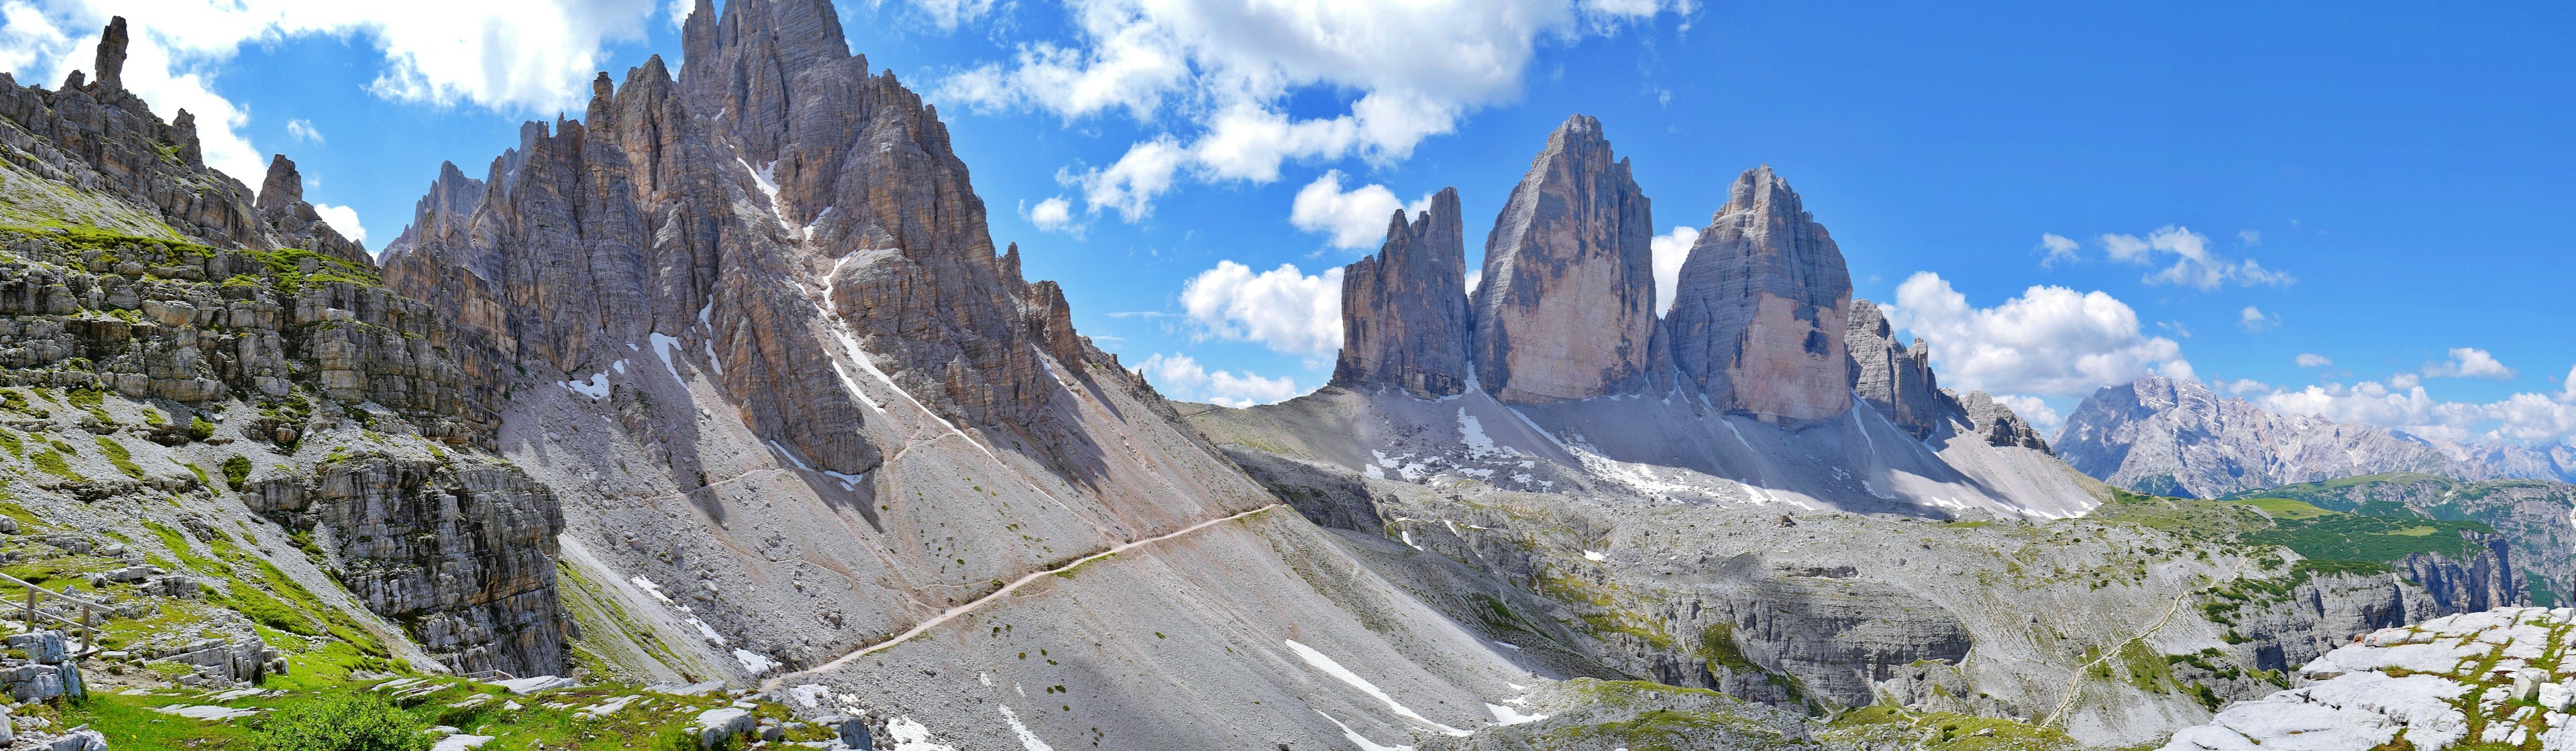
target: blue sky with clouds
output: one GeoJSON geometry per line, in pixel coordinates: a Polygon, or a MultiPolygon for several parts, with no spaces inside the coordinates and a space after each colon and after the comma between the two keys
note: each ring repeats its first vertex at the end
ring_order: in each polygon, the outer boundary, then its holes
{"type": "MultiPolygon", "coordinates": [[[[2576,349],[2567,340],[2576,150],[2565,135],[2576,116],[2576,11],[2565,5],[2342,5],[2334,13],[2262,4],[1763,4],[1661,0],[1427,0],[1417,3],[1249,3],[1242,0],[889,0],[839,4],[853,47],[936,102],[988,208],[996,241],[1020,243],[1030,277],[1062,280],[1080,328],[1181,399],[1264,402],[1314,389],[1329,376],[1339,300],[1333,269],[1374,250],[1390,211],[1448,185],[1462,191],[1473,268],[1485,228],[1549,131],[1571,113],[1595,114],[1653,202],[1665,245],[1677,251],[1721,203],[1736,172],[1767,162],[1788,179],[1843,247],[1860,296],[1895,305],[1902,326],[1931,341],[1944,384],[2002,393],[2044,423],[2094,388],[2152,372],[2191,376],[2272,407],[2454,438],[2558,441],[2576,433],[2576,349]]],[[[581,110],[590,74],[680,52],[669,2],[455,2],[424,6],[273,0],[220,3],[0,0],[0,69],[49,87],[86,61],[106,15],[129,14],[139,34],[127,79],[166,116],[186,106],[207,122],[209,160],[251,183],[272,151],[298,160],[315,202],[345,208],[374,248],[395,236],[442,159],[479,175],[525,119],[581,110]]]]}

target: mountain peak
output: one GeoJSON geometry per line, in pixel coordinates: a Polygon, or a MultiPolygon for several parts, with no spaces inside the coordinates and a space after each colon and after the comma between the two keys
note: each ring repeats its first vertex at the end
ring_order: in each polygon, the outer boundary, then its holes
{"type": "Polygon", "coordinates": [[[1433,398],[1462,393],[1470,377],[1468,361],[1469,319],[1464,287],[1464,256],[1460,202],[1455,188],[1445,188],[1433,196],[1429,208],[1408,224],[1403,209],[1394,211],[1387,238],[1379,253],[1345,266],[1342,310],[1345,338],[1331,383],[1352,389],[1394,385],[1421,397],[1433,398]]]}
{"type": "Polygon", "coordinates": [[[1644,388],[1655,324],[1651,250],[1651,204],[1634,181],[1629,164],[1616,159],[1597,119],[1578,113],[1555,130],[1505,204],[1488,239],[1482,277],[1473,302],[1473,353],[1478,380],[1499,399],[1509,402],[1540,403],[1633,392],[1644,388]]]}
{"type": "Polygon", "coordinates": [[[1677,373],[1728,407],[1768,418],[1814,419],[1842,414],[1851,404],[1846,336],[1852,294],[1849,275],[1839,249],[1824,228],[1809,217],[1795,191],[1766,165],[1742,172],[1730,188],[1730,198],[1698,237],[1681,269],[1675,301],[1662,325],[1677,373]]]}

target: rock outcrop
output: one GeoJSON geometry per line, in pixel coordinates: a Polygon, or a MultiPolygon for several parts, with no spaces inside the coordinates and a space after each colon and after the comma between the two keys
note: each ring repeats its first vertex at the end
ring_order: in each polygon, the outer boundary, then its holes
{"type": "Polygon", "coordinates": [[[2150,493],[2210,497],[2259,488],[2391,472],[2418,472],[2469,480],[2535,478],[2562,481],[2576,480],[2576,468],[2553,455],[2551,447],[2535,448],[2498,444],[2464,445],[2429,439],[2373,426],[2333,422],[2318,417],[2278,415],[2241,399],[2220,397],[2200,383],[2151,376],[2130,384],[2101,388],[2076,408],[2052,443],[2074,468],[2112,484],[2150,493]]]}
{"type": "MultiPolygon", "coordinates": [[[[418,216],[411,248],[387,265],[387,282],[490,342],[507,363],[579,380],[652,341],[665,358],[703,355],[756,428],[820,469],[855,476],[874,469],[884,453],[857,432],[875,408],[855,395],[847,379],[874,367],[950,422],[1026,436],[1010,442],[1070,468],[1089,460],[1081,439],[1056,423],[1043,352],[1085,378],[1088,353],[1053,286],[1027,284],[995,250],[977,198],[935,112],[891,75],[870,75],[865,57],[849,55],[830,4],[814,0],[747,0],[716,9],[701,1],[683,29],[687,68],[675,80],[658,56],[627,72],[621,85],[602,74],[583,120],[531,125],[520,147],[494,161],[482,200],[464,218],[418,216]]],[[[444,176],[423,201],[450,212],[465,192],[444,176]]]]}
{"type": "Polygon", "coordinates": [[[1851,296],[1850,279],[1838,247],[1787,184],[1765,166],[1741,173],[1731,188],[1730,199],[1698,237],[1682,267],[1674,304],[1664,321],[1664,338],[1677,373],[1721,406],[1770,419],[1815,419],[1840,415],[1850,407],[1854,373],[1845,351],[1851,296]]]}
{"type": "Polygon", "coordinates": [[[1972,391],[1963,396],[1945,389],[1941,393],[1944,404],[1952,410],[1948,414],[1962,433],[1983,437],[1990,445],[2001,447],[2017,447],[2049,452],[2050,446],[2027,421],[1983,391],[1972,391]]]}
{"type": "Polygon", "coordinates": [[[1553,132],[1521,182],[1514,188],[1488,238],[1480,283],[1474,295],[1472,354],[1481,386],[1503,402],[1548,403],[1643,390],[1652,358],[1656,306],[1651,264],[1652,208],[1634,181],[1627,160],[1616,160],[1597,118],[1576,114],[1553,132]]]}
{"type": "Polygon", "coordinates": [[[498,670],[521,676],[557,673],[567,663],[567,633],[556,591],[556,537],[565,524],[554,493],[509,465],[475,460],[438,461],[377,455],[326,463],[307,477],[276,477],[244,490],[256,510],[294,529],[315,531],[329,554],[331,573],[372,611],[404,624],[422,646],[460,673],[498,670]]]}
{"type": "Polygon", "coordinates": [[[401,257],[415,248],[421,235],[451,236],[464,230],[473,210],[481,204],[487,191],[487,182],[466,175],[452,162],[442,162],[439,175],[416,205],[413,219],[396,238],[385,245],[379,257],[379,265],[390,266],[398,262],[401,257]]]}
{"type": "Polygon", "coordinates": [[[1465,263],[1459,201],[1454,187],[1436,193],[1428,210],[1407,224],[1403,210],[1396,211],[1380,252],[1345,266],[1342,310],[1345,338],[1331,383],[1346,388],[1396,387],[1420,397],[1434,398],[1461,393],[1474,378],[1467,355],[1471,326],[1464,286],[1465,263]]]}
{"type": "Polygon", "coordinates": [[[2209,723],[2175,732],[2162,751],[2233,751],[2239,749],[2290,747],[2320,751],[2359,751],[2395,747],[2434,750],[2458,747],[2558,749],[2576,747],[2576,671],[2567,658],[2571,618],[2569,610],[2510,607],[2435,618],[2418,624],[2388,627],[2364,635],[2298,667],[2292,677],[2297,686],[2223,708],[2209,723]]]}
{"type": "Polygon", "coordinates": [[[1930,439],[1943,420],[1949,403],[1930,366],[1930,347],[1918,336],[1910,346],[1901,345],[1894,339],[1893,330],[1880,308],[1869,300],[1853,299],[1845,336],[1845,345],[1850,359],[1852,392],[1877,410],[1893,424],[1920,439],[1930,439]]]}

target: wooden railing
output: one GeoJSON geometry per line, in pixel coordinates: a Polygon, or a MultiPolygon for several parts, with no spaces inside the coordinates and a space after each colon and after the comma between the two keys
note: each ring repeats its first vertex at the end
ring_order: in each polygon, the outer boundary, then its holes
{"type": "Polygon", "coordinates": [[[38,632],[39,618],[54,621],[76,629],[80,636],[80,648],[73,651],[73,657],[83,656],[97,649],[97,633],[94,625],[98,612],[112,610],[106,605],[46,589],[36,584],[0,572],[0,581],[18,585],[24,588],[23,603],[12,603],[0,594],[0,604],[17,604],[28,633],[38,632]],[[39,605],[47,596],[81,606],[81,615],[78,620],[42,611],[39,605]]]}

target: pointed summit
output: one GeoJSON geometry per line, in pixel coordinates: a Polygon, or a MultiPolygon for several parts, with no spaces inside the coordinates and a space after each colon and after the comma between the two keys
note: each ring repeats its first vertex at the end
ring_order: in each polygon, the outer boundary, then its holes
{"type": "Polygon", "coordinates": [[[1332,383],[1352,390],[1394,385],[1421,397],[1432,398],[1462,393],[1470,375],[1467,353],[1469,321],[1464,285],[1464,258],[1461,210],[1456,189],[1447,187],[1433,197],[1429,208],[1408,224],[1401,208],[1395,212],[1382,251],[1345,267],[1342,313],[1346,335],[1332,383]]]}
{"type": "Polygon", "coordinates": [[[107,25],[97,46],[93,69],[96,75],[97,84],[106,89],[122,89],[121,70],[126,57],[129,41],[126,18],[116,15],[107,25]]]}
{"type": "Polygon", "coordinates": [[[1481,386],[1506,402],[1545,403],[1634,391],[1644,384],[1655,322],[1650,203],[1636,184],[1627,161],[1615,159],[1597,118],[1576,114],[1553,132],[1521,182],[1514,189],[1488,239],[1481,283],[1473,298],[1473,357],[1481,386]]]}
{"type": "Polygon", "coordinates": [[[1675,302],[1664,322],[1672,360],[1679,375],[1728,408],[1770,418],[1812,419],[1843,414],[1851,403],[1851,368],[1845,356],[1851,286],[1844,260],[1826,230],[1804,211],[1800,197],[1766,165],[1740,174],[1732,187],[1730,199],[1699,237],[1681,268],[1675,302]]]}

